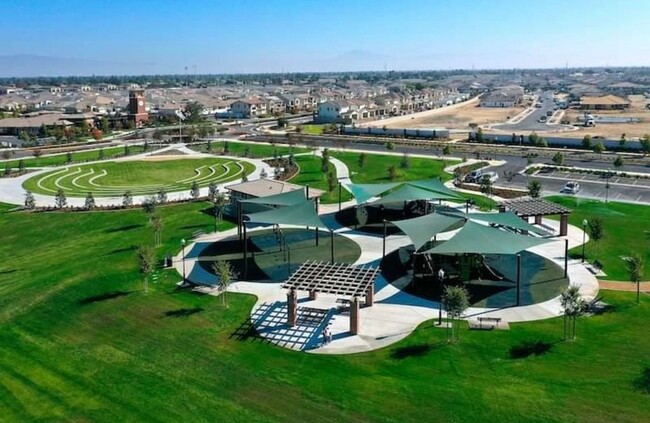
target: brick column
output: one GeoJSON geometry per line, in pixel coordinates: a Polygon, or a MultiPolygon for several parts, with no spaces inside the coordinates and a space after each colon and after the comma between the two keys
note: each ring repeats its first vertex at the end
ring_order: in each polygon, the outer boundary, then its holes
{"type": "Polygon", "coordinates": [[[296,326],[297,316],[297,294],[295,290],[291,289],[287,294],[287,325],[291,327],[296,326]]]}
{"type": "Polygon", "coordinates": [[[309,291],[309,299],[312,300],[316,300],[317,298],[317,291],[309,291]]]}
{"type": "Polygon", "coordinates": [[[351,334],[356,335],[359,333],[359,327],[360,319],[359,314],[360,308],[359,299],[355,297],[351,300],[350,307],[350,327],[349,329],[351,334]]]}
{"type": "Polygon", "coordinates": [[[565,214],[561,214],[560,225],[560,231],[559,235],[562,236],[566,236],[568,233],[568,214],[564,213],[565,214]]]}
{"type": "Polygon", "coordinates": [[[372,306],[374,303],[374,283],[371,283],[366,292],[365,306],[372,306]]]}
{"type": "Polygon", "coordinates": [[[535,224],[540,225],[542,224],[542,215],[535,215],[535,224]]]}

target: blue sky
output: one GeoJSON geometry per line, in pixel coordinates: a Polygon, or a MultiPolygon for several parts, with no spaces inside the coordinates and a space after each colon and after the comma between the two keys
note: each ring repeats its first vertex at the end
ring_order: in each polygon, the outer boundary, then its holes
{"type": "Polygon", "coordinates": [[[2,0],[0,7],[0,60],[0,77],[12,72],[43,74],[185,73],[185,68],[202,73],[360,70],[413,69],[562,67],[568,62],[569,66],[633,66],[650,65],[650,45],[645,34],[650,17],[650,0],[609,1],[605,0],[540,1],[480,0],[437,1],[433,0],[320,0],[233,0],[229,1],[115,0],[108,1],[46,0],[2,0]]]}

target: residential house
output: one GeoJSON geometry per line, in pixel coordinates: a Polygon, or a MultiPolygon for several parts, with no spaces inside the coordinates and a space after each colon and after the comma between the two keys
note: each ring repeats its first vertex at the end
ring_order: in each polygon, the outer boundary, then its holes
{"type": "Polygon", "coordinates": [[[266,114],[267,110],[267,104],[263,101],[259,99],[249,99],[245,100],[238,100],[234,102],[230,105],[230,112],[232,117],[237,118],[248,118],[261,116],[266,114]]]}
{"type": "Polygon", "coordinates": [[[628,100],[622,98],[614,95],[607,95],[598,97],[584,96],[580,98],[579,107],[582,110],[623,110],[629,108],[630,104],[628,100]]]}
{"type": "Polygon", "coordinates": [[[318,105],[317,112],[315,119],[316,123],[337,123],[344,122],[346,116],[352,109],[350,104],[346,101],[332,101],[334,100],[321,103],[318,105]]]}

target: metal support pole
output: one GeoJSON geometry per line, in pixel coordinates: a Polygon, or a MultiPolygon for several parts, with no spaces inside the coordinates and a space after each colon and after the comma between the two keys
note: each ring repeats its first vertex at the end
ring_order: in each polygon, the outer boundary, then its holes
{"type": "Polygon", "coordinates": [[[568,239],[565,239],[565,250],[564,261],[565,267],[564,276],[566,279],[568,272],[568,239]]]}
{"type": "Polygon", "coordinates": [[[185,249],[185,242],[183,242],[182,253],[182,261],[183,279],[183,283],[185,283],[187,279],[186,278],[186,271],[185,256],[186,258],[185,249]]]}
{"type": "Polygon", "coordinates": [[[583,231],[582,250],[582,261],[580,262],[584,263],[585,261],[585,245],[586,239],[585,241],[586,235],[586,225],[583,224],[583,231]]]}
{"type": "Polygon", "coordinates": [[[334,261],[334,232],[331,228],[330,232],[331,238],[331,262],[333,265],[334,261]]]}
{"type": "Polygon", "coordinates": [[[386,250],[386,240],[387,226],[387,222],[384,218],[383,221],[383,236],[382,255],[382,260],[386,259],[385,258],[386,250]]]}
{"type": "Polygon", "coordinates": [[[247,236],[246,227],[244,223],[243,230],[244,252],[244,279],[246,279],[247,275],[247,266],[248,268],[247,261],[247,236]]]}
{"type": "Polygon", "coordinates": [[[519,306],[520,304],[520,296],[521,276],[521,254],[517,254],[517,271],[516,292],[516,305],[519,306]]]}
{"type": "Polygon", "coordinates": [[[317,227],[315,227],[315,241],[317,247],[319,244],[319,228],[317,227]]]}
{"type": "Polygon", "coordinates": [[[341,204],[342,200],[341,198],[342,192],[342,188],[340,180],[338,183],[338,211],[341,211],[341,204]]]}
{"type": "Polygon", "coordinates": [[[438,322],[438,326],[441,326],[442,322],[442,298],[439,302],[439,309],[438,322]]]}

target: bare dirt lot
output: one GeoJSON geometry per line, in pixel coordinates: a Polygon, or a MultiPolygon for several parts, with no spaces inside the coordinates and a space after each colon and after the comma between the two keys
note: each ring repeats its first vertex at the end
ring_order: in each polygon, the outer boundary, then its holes
{"type": "Polygon", "coordinates": [[[432,127],[454,129],[469,129],[469,123],[475,123],[479,125],[484,125],[492,123],[502,123],[522,112],[525,107],[505,108],[480,108],[478,99],[474,99],[465,103],[414,114],[396,117],[384,120],[369,122],[363,126],[385,126],[389,128],[405,128],[403,127],[415,128],[432,127]]]}

